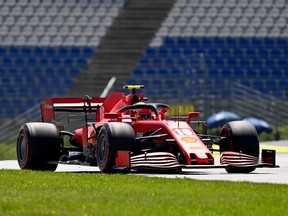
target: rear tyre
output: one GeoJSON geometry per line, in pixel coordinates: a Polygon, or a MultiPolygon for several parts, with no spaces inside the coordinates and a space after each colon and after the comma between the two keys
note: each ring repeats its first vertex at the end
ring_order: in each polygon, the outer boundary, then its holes
{"type": "Polygon", "coordinates": [[[17,157],[18,163],[21,169],[26,169],[48,171],[55,171],[57,167],[60,153],[60,148],[61,144],[59,134],[57,129],[55,125],[48,123],[38,123],[27,123],[22,125],[19,131],[19,135],[17,141],[17,157]]]}
{"type": "Polygon", "coordinates": [[[133,128],[129,125],[125,123],[117,122],[111,122],[113,123],[104,124],[101,129],[98,136],[97,140],[96,155],[97,163],[101,172],[107,173],[111,173],[114,171],[113,168],[115,165],[115,160],[117,156],[117,150],[129,151],[133,151],[135,140],[135,136],[133,128]]]}
{"type": "MultiPolygon", "coordinates": [[[[222,127],[221,132],[221,136],[228,138],[220,142],[220,152],[226,151],[243,152],[241,153],[246,154],[254,156],[258,158],[259,158],[259,144],[258,135],[256,130],[254,126],[250,123],[246,121],[234,121],[226,124],[222,127]]],[[[226,168],[227,173],[249,173],[255,170],[254,166],[253,168],[249,167],[248,168],[242,167],[244,168],[226,168]]]]}

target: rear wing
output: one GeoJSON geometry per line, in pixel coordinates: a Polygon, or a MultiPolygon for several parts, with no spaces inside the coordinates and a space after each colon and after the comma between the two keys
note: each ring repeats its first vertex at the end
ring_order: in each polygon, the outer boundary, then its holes
{"type": "Polygon", "coordinates": [[[88,96],[85,96],[85,98],[47,98],[43,104],[40,104],[41,114],[43,123],[44,122],[55,122],[55,112],[84,112],[85,114],[90,113],[96,113],[97,111],[102,105],[106,98],[92,98],[88,96]]]}

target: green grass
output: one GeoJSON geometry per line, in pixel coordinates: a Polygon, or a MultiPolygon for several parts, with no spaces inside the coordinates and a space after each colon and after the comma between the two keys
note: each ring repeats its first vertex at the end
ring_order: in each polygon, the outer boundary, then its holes
{"type": "Polygon", "coordinates": [[[108,175],[96,173],[61,173],[41,172],[18,170],[0,170],[0,215],[115,215],[119,216],[124,215],[222,215],[281,215],[286,212],[288,185],[263,184],[243,182],[207,181],[201,181],[189,179],[177,179],[153,178],[140,176],[115,174],[116,175],[108,175]]]}
{"type": "Polygon", "coordinates": [[[0,143],[0,160],[5,160],[16,159],[16,144],[14,145],[8,144],[10,145],[0,143]]]}

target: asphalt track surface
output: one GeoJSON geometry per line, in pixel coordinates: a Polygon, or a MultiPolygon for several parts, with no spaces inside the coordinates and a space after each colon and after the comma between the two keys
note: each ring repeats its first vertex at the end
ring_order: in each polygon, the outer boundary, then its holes
{"type": "MultiPolygon", "coordinates": [[[[184,174],[158,174],[136,173],[132,174],[139,175],[143,175],[151,177],[178,178],[188,178],[200,180],[213,180],[236,181],[243,181],[263,183],[288,184],[288,142],[286,139],[285,141],[269,142],[270,143],[261,144],[261,148],[270,149],[274,149],[277,151],[276,160],[276,164],[280,166],[279,168],[258,168],[250,174],[228,174],[225,170],[221,168],[205,169],[196,169],[184,170],[184,174]]],[[[56,172],[85,172],[97,174],[100,173],[98,168],[94,167],[75,165],[67,165],[59,164],[56,172]]],[[[14,169],[18,170],[20,169],[16,160],[6,160],[4,161],[0,161],[0,169],[14,169]]],[[[219,156],[215,156],[215,163],[219,165],[219,156]]]]}

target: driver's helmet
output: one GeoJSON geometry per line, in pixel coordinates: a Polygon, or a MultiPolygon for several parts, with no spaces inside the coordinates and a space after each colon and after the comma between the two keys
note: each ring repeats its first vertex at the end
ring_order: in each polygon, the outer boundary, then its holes
{"type": "Polygon", "coordinates": [[[137,115],[137,119],[140,120],[151,120],[152,118],[152,113],[150,109],[143,109],[139,110],[139,111],[137,115]]]}

